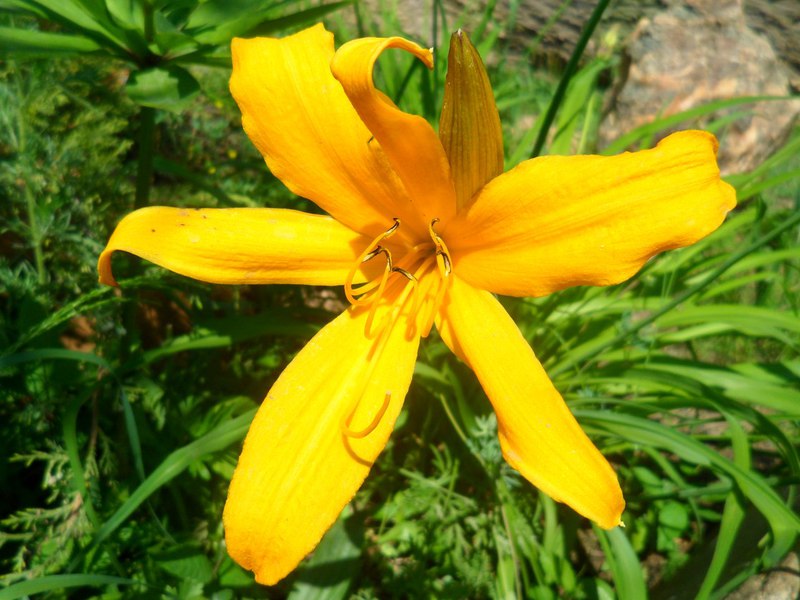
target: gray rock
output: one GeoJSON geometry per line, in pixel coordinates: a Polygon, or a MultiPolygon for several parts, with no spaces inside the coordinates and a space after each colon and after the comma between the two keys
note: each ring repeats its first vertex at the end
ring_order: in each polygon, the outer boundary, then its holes
{"type": "Polygon", "coordinates": [[[798,577],[798,571],[800,567],[800,562],[796,553],[790,553],[784,560],[779,567],[762,574],[749,578],[745,583],[732,593],[726,596],[725,600],[795,600],[800,597],[800,577],[798,577]]]}
{"type": "MultiPolygon", "coordinates": [[[[743,96],[787,96],[790,91],[788,75],[767,39],[747,26],[741,0],[682,0],[650,18],[643,18],[637,26],[628,49],[630,64],[624,85],[614,100],[613,107],[601,131],[601,143],[611,141],[624,132],[662,116],[678,113],[709,102],[743,96]]],[[[748,113],[724,127],[719,159],[723,173],[748,171],[759,164],[785,141],[800,110],[800,101],[793,100],[734,107],[710,115],[697,126],[745,109],[748,113]]]]}

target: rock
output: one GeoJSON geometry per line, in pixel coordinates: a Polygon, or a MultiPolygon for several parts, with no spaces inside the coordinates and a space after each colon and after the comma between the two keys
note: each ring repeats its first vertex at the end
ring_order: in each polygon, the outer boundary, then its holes
{"type": "Polygon", "coordinates": [[[732,593],[726,596],[725,600],[795,600],[800,597],[800,579],[797,575],[800,564],[797,553],[792,552],[788,555],[778,568],[749,578],[745,583],[732,593]]]}
{"type": "MultiPolygon", "coordinates": [[[[601,144],[610,142],[621,134],[639,125],[713,101],[743,96],[787,96],[790,91],[788,76],[767,40],[747,26],[741,0],[682,0],[650,18],[641,19],[635,30],[629,48],[630,65],[625,83],[613,102],[613,108],[601,130],[601,144]]],[[[758,165],[785,141],[800,110],[800,102],[793,100],[732,107],[712,114],[695,125],[700,126],[735,112],[747,111],[746,115],[736,119],[723,129],[719,159],[724,174],[747,171],[758,165]]],[[[671,132],[666,130],[658,135],[662,137],[671,132]]]]}

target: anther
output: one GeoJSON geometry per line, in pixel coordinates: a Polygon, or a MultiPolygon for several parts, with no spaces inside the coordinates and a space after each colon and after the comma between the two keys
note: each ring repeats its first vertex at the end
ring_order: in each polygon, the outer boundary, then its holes
{"type": "Polygon", "coordinates": [[[395,233],[398,228],[400,227],[401,223],[400,219],[396,217],[393,217],[394,225],[387,230],[387,231],[382,234],[382,239],[386,239],[395,233]]]}
{"type": "Polygon", "coordinates": [[[441,274],[444,278],[448,277],[452,271],[452,267],[449,250],[444,241],[435,230],[434,226],[439,222],[439,218],[434,218],[429,225],[429,234],[436,248],[435,254],[437,259],[437,265],[441,274]]]}
{"type": "Polygon", "coordinates": [[[395,272],[399,273],[405,277],[409,280],[416,283],[417,282],[417,278],[412,274],[406,270],[400,267],[393,267],[391,272],[395,272]]]}
{"type": "Polygon", "coordinates": [[[376,256],[384,251],[383,247],[379,245],[377,247],[367,254],[364,257],[361,261],[362,264],[367,262],[376,256]]]}

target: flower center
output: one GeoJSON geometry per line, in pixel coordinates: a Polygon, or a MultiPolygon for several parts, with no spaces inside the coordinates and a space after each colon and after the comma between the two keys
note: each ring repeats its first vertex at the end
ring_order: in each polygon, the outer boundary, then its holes
{"type": "MultiPolygon", "coordinates": [[[[369,307],[372,314],[369,321],[371,330],[374,313],[382,303],[382,299],[389,297],[396,311],[406,312],[410,327],[420,327],[420,335],[425,337],[429,334],[436,312],[446,289],[452,269],[452,263],[447,245],[436,230],[438,218],[432,220],[428,228],[429,238],[414,245],[395,244],[389,241],[401,227],[400,218],[394,218],[392,226],[377,236],[364,250],[355,262],[347,277],[344,288],[346,296],[352,305],[369,307]],[[373,277],[363,284],[354,285],[355,277],[365,265],[381,256],[384,261],[380,274],[373,277]]],[[[391,318],[379,326],[378,332],[395,318],[391,318]]]]}

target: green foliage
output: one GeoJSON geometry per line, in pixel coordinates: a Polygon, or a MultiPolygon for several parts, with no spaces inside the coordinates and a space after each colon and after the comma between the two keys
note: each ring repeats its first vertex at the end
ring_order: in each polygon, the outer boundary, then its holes
{"type": "Polygon", "coordinates": [[[63,28],[65,33],[42,31],[25,27],[0,27],[0,41],[3,54],[46,56],[69,54],[99,54],[121,59],[135,68],[127,84],[129,97],[142,106],[176,110],[189,102],[199,89],[199,83],[184,65],[213,64],[224,66],[229,64],[228,41],[234,37],[272,34],[285,28],[301,26],[318,20],[326,14],[343,6],[348,2],[336,2],[286,14],[286,6],[298,4],[297,0],[286,2],[266,2],[254,0],[218,1],[189,0],[178,2],[164,2],[147,0],[1,0],[0,10],[32,16],[63,28]]]}
{"type": "MultiPolygon", "coordinates": [[[[796,509],[800,407],[798,199],[800,195],[800,130],[756,170],[732,176],[741,205],[721,229],[697,245],[652,260],[633,281],[610,288],[575,288],[541,299],[503,300],[587,431],[617,468],[628,502],[625,528],[603,533],[533,488],[502,460],[494,415],[473,375],[433,335],[423,347],[411,392],[389,445],[362,489],[309,561],[273,590],[261,587],[226,555],[220,514],[241,441],[266,390],[304,342],[344,304],[340,292],[285,286],[225,288],[193,282],[131,259],[114,259],[123,291],[96,287],[95,262],[114,224],[134,205],[146,120],[152,117],[153,201],[188,206],[285,206],[313,211],[309,202],[294,198],[270,175],[240,129],[240,117],[227,91],[227,41],[231,35],[300,26],[344,4],[315,5],[294,3],[0,0],[11,16],[0,29],[0,44],[9,58],[0,69],[0,413],[3,425],[0,506],[0,599],[45,593],[49,597],[215,597],[365,598],[386,597],[583,599],[667,596],[679,584],[684,597],[719,598],[749,575],[773,568],[794,545],[800,525],[796,509]]],[[[500,24],[489,1],[474,42],[487,57],[503,124],[509,165],[527,157],[538,135],[550,134],[550,152],[594,148],[605,83],[618,64],[613,49],[582,65],[564,84],[551,129],[532,122],[550,106],[559,81],[513,62],[499,34],[515,25],[513,12],[500,24]]],[[[406,110],[438,119],[444,60],[430,73],[399,51],[380,59],[379,85],[406,110]]],[[[771,100],[734,98],[632,130],[604,151],[649,145],[661,127],[686,124],[717,109],[771,100]]],[[[396,12],[384,3],[381,16],[353,9],[360,34],[402,33],[396,12]]],[[[436,1],[437,24],[430,43],[443,50],[452,24],[436,1]]],[[[339,41],[357,35],[341,13],[339,41]]]]}

